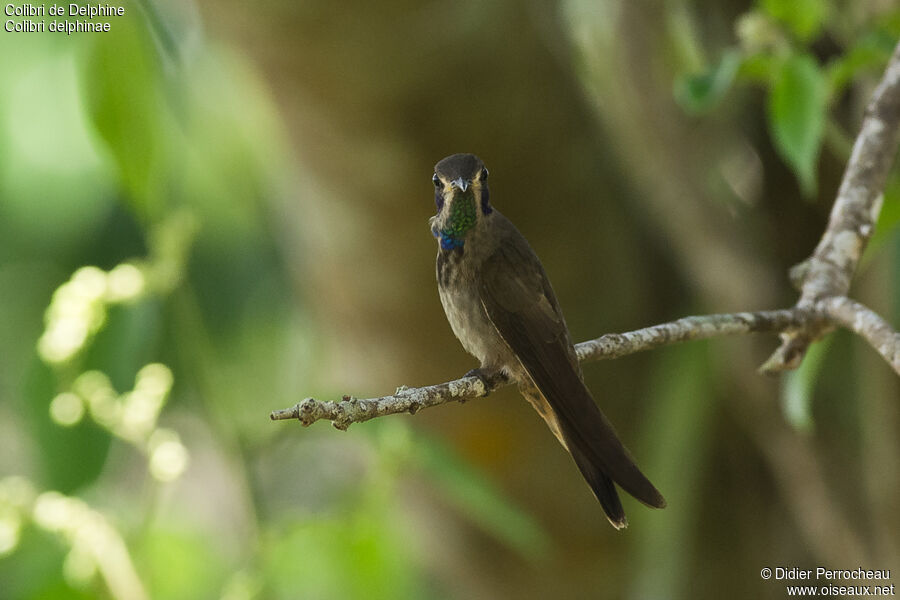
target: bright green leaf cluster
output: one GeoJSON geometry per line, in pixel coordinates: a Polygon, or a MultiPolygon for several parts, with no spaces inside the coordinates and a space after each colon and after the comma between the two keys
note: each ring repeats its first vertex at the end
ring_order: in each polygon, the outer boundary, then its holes
{"type": "Polygon", "coordinates": [[[762,10],[777,21],[785,25],[800,41],[807,42],[814,39],[821,32],[829,12],[829,6],[825,0],[761,0],[762,10]]]}
{"type": "Polygon", "coordinates": [[[809,197],[816,192],[816,164],[823,136],[826,114],[826,82],[818,63],[810,54],[797,54],[785,61],[774,77],[768,100],[768,118],[773,140],[779,153],[792,168],[797,176],[804,194],[809,197]]]}
{"type": "Polygon", "coordinates": [[[835,12],[828,0],[759,0],[756,8],[738,18],[736,26],[740,47],[725,49],[718,63],[702,72],[685,74],[675,79],[674,98],[687,113],[698,114],[710,111],[719,104],[736,82],[760,85],[767,91],[766,113],[771,140],[776,151],[794,173],[804,196],[813,198],[817,189],[817,164],[824,143],[844,160],[849,147],[847,137],[829,112],[831,104],[860,73],[880,70],[889,58],[900,35],[900,9],[894,9],[869,23],[847,43],[843,53],[823,64],[809,46],[827,34],[838,43],[848,33],[834,22],[835,12]]]}

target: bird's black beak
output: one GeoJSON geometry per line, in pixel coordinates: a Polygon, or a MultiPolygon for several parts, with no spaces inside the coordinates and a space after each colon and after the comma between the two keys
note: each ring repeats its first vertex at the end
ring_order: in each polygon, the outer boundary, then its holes
{"type": "Polygon", "coordinates": [[[464,180],[462,177],[457,179],[450,182],[451,187],[459,188],[462,192],[465,192],[470,184],[470,181],[464,180]]]}

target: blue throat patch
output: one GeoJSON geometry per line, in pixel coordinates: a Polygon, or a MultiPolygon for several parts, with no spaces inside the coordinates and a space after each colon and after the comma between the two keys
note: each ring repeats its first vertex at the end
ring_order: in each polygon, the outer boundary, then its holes
{"type": "Polygon", "coordinates": [[[439,240],[441,249],[446,250],[453,250],[457,248],[462,248],[464,244],[464,239],[456,237],[450,231],[444,230],[440,231],[436,229],[432,228],[432,235],[439,240]]]}
{"type": "Polygon", "coordinates": [[[464,240],[460,238],[457,238],[448,232],[442,231],[439,236],[440,243],[440,247],[445,250],[453,250],[459,248],[463,248],[464,244],[464,240]]]}

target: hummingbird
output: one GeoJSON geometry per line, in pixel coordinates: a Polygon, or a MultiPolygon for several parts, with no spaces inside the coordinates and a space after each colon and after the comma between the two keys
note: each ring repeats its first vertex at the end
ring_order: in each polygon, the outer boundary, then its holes
{"type": "Polygon", "coordinates": [[[430,220],[431,230],[438,243],[436,270],[440,299],[453,332],[467,352],[479,360],[481,365],[469,373],[482,379],[488,388],[491,374],[502,373],[534,407],[563,447],[568,451],[599,502],[609,522],[618,530],[627,526],[627,520],[614,483],[647,506],[661,508],[667,505],[662,495],[641,472],[586,386],[571,338],[549,278],[537,256],[521,232],[491,204],[487,168],[474,154],[453,154],[436,163],[433,179],[437,212],[430,220]]]}

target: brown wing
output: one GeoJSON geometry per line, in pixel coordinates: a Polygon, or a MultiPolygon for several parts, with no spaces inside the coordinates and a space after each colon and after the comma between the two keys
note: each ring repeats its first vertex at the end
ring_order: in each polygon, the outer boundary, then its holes
{"type": "Polygon", "coordinates": [[[610,490],[615,494],[614,488],[603,475],[610,477],[632,496],[652,507],[665,507],[664,498],[641,472],[619,440],[612,425],[597,406],[581,379],[566,326],[549,281],[540,262],[524,238],[512,224],[499,214],[494,214],[500,246],[483,264],[480,286],[481,299],[488,316],[504,340],[508,344],[556,414],[565,440],[580,469],[605,508],[610,490]]]}

